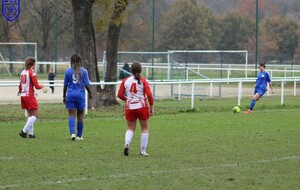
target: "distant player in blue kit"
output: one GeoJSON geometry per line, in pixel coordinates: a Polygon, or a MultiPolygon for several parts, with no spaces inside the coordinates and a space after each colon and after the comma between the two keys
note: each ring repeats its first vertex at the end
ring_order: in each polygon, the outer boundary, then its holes
{"type": "Polygon", "coordinates": [[[265,70],[265,63],[260,63],[258,67],[260,71],[257,78],[254,91],[254,96],[253,94],[252,100],[250,104],[250,108],[244,113],[247,114],[251,114],[256,102],[257,101],[264,95],[267,90],[267,85],[269,82],[269,85],[272,91],[272,94],[274,94],[271,78],[268,72],[266,71],[265,70]]]}
{"type": "Polygon", "coordinates": [[[66,70],[64,80],[63,101],[67,108],[69,113],[69,127],[71,138],[71,140],[84,140],[82,136],[83,128],[84,127],[83,122],[83,114],[85,107],[85,88],[88,92],[88,97],[92,100],[92,95],[89,86],[90,84],[88,76],[88,73],[86,69],[82,67],[82,60],[79,54],[76,53],[71,56],[71,67],[66,70]],[[75,118],[77,114],[77,137],[75,134],[75,118]]]}

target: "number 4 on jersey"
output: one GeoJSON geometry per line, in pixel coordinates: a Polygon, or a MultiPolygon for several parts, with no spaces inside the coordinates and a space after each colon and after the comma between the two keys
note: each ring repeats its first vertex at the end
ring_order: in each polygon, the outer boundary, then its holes
{"type": "Polygon", "coordinates": [[[133,92],[135,95],[137,92],[137,85],[136,87],[137,84],[136,83],[132,83],[131,87],[130,88],[130,92],[133,92]]]}

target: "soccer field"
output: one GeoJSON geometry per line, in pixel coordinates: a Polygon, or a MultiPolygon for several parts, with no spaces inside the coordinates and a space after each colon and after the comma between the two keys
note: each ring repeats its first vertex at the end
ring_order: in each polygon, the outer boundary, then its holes
{"type": "MultiPolygon", "coordinates": [[[[1,105],[0,128],[1,139],[0,154],[0,189],[29,189],[33,190],[48,189],[172,189],[293,189],[300,189],[300,120],[299,116],[300,102],[296,97],[286,97],[286,105],[279,106],[278,97],[264,98],[257,103],[253,114],[247,115],[242,113],[234,114],[231,110],[234,105],[235,99],[228,99],[195,101],[195,110],[189,110],[190,100],[177,101],[171,100],[156,101],[156,115],[151,118],[148,151],[150,157],[139,157],[140,130],[138,127],[132,142],[129,157],[123,155],[124,136],[126,127],[121,105],[90,112],[85,118],[84,141],[69,141],[67,113],[63,104],[40,104],[40,117],[35,126],[36,139],[22,139],[17,135],[25,122],[24,112],[20,109],[20,105],[1,105]]],[[[247,108],[247,102],[245,98],[245,105],[241,106],[243,112],[247,108]]]]}

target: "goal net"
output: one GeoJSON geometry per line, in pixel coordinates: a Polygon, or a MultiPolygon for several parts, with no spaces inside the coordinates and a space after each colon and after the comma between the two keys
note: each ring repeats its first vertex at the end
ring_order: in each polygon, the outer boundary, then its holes
{"type": "Polygon", "coordinates": [[[240,78],[247,77],[248,63],[248,52],[245,50],[183,50],[177,50],[173,51],[169,51],[172,70],[171,68],[171,79],[180,79],[193,80],[207,78],[220,78],[233,77],[240,78]]]}
{"type": "MultiPolygon", "coordinates": [[[[24,62],[27,57],[34,57],[37,61],[37,43],[20,42],[18,43],[0,43],[0,71],[1,75],[7,75],[11,76],[13,74],[21,74],[18,72],[21,72],[24,68],[24,62]]],[[[38,63],[36,67],[36,73],[38,69],[37,70],[38,63]]]]}

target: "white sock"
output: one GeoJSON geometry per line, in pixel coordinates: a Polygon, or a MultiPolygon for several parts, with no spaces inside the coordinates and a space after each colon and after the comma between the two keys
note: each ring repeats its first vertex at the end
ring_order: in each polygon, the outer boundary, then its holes
{"type": "Polygon", "coordinates": [[[30,135],[34,135],[34,125],[31,125],[29,129],[29,133],[30,135]]]}
{"type": "Polygon", "coordinates": [[[140,151],[142,152],[146,151],[147,146],[148,142],[148,138],[149,134],[147,133],[142,133],[141,136],[141,142],[140,151]]]}
{"type": "Polygon", "coordinates": [[[24,134],[25,133],[29,131],[30,127],[34,124],[37,119],[35,116],[30,116],[32,117],[28,117],[27,123],[25,125],[23,129],[24,134]]]}
{"type": "Polygon", "coordinates": [[[127,130],[125,134],[125,145],[129,145],[131,142],[134,132],[131,130],[127,130]]]}

